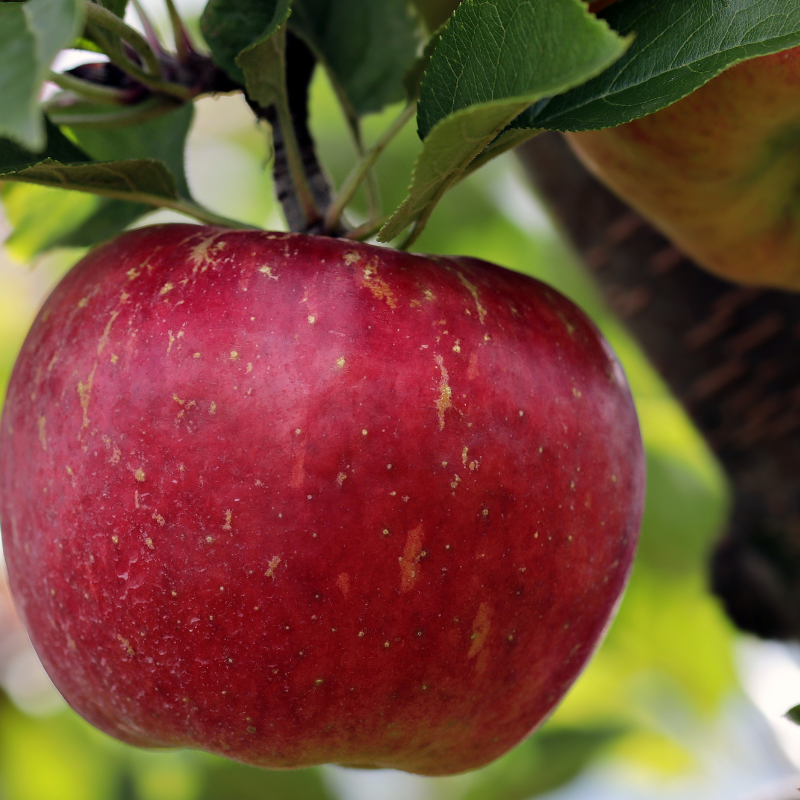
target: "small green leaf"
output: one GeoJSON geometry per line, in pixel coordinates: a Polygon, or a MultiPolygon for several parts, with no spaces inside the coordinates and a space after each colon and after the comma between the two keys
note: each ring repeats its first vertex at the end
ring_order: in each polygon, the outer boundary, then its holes
{"type": "Polygon", "coordinates": [[[587,12],[581,0],[464,0],[444,29],[423,81],[418,116],[419,131],[425,143],[415,166],[410,194],[380,232],[382,242],[393,238],[414,220],[421,227],[442,195],[517,116],[536,99],[584,82],[604,69],[623,53],[628,43],[587,12]]]}
{"type": "Polygon", "coordinates": [[[738,0],[732,3],[713,0],[622,0],[606,10],[604,17],[621,34],[635,34],[634,42],[625,56],[596,78],[564,94],[541,101],[526,111],[513,123],[515,127],[545,128],[559,130],[588,130],[616,126],[659,110],[689,94],[727,68],[740,61],[800,45],[800,0],[738,0]]]}
{"type": "Polygon", "coordinates": [[[102,49],[91,40],[82,36],[80,36],[74,40],[70,46],[74,49],[95,53],[103,53],[102,49]]]}
{"type": "Polygon", "coordinates": [[[214,61],[236,82],[245,85],[245,74],[236,59],[244,51],[263,42],[273,35],[289,15],[291,0],[209,0],[201,18],[201,30],[206,41],[211,50],[214,61]]]}
{"type": "Polygon", "coordinates": [[[244,73],[248,96],[264,107],[278,103],[286,92],[285,64],[286,37],[284,28],[277,33],[266,38],[245,50],[237,57],[236,62],[244,73]]]}
{"type": "Polygon", "coordinates": [[[65,164],[48,158],[36,164],[19,170],[0,171],[0,178],[5,181],[20,181],[45,186],[89,192],[107,197],[147,202],[153,205],[160,205],[159,200],[177,200],[178,196],[174,178],[163,163],[154,159],[143,159],[105,163],[79,164],[65,164]]]}
{"type": "Polygon", "coordinates": [[[305,41],[326,68],[351,119],[380,110],[386,105],[404,98],[403,79],[415,59],[420,42],[418,22],[408,0],[295,0],[288,26],[305,41]]]}
{"type": "MultiPolygon", "coordinates": [[[[90,246],[115,235],[136,220],[153,210],[150,205],[122,200],[97,197],[91,198],[77,192],[66,192],[39,186],[28,186],[13,195],[18,212],[27,219],[26,208],[52,204],[55,210],[51,213],[40,213],[37,229],[33,237],[11,219],[15,231],[5,245],[19,258],[27,260],[41,252],[60,246],[90,246]]],[[[99,128],[91,126],[74,126],[69,130],[81,147],[96,161],[116,161],[143,158],[153,158],[162,161],[173,175],[179,196],[190,198],[190,193],[185,172],[185,143],[194,115],[194,105],[186,104],[152,120],[119,128],[99,128]]],[[[8,212],[10,199],[3,198],[8,212]]]]}
{"type": "Polygon", "coordinates": [[[187,103],[172,111],[142,123],[116,128],[102,128],[75,125],[69,128],[78,145],[95,161],[117,161],[135,159],[156,159],[162,161],[173,175],[179,195],[189,198],[190,194],[185,171],[185,145],[194,115],[193,104],[187,103]]]}
{"type": "Polygon", "coordinates": [[[61,49],[69,45],[80,31],[84,14],[82,0],[29,0],[24,3],[0,3],[0,132],[0,136],[11,138],[33,151],[41,151],[46,144],[45,128],[39,102],[41,89],[52,61],[61,49]]]}
{"type": "MultiPolygon", "coordinates": [[[[3,191],[3,203],[14,230],[4,245],[17,259],[25,261],[54,247],[65,246],[89,246],[117,234],[134,221],[152,210],[151,205],[125,200],[93,196],[43,185],[9,183],[3,191]]],[[[187,104],[159,117],[136,125],[114,129],[75,125],[69,132],[83,150],[78,149],[51,124],[47,156],[62,163],[98,161],[115,162],[137,159],[157,159],[165,164],[174,178],[178,194],[186,198],[190,197],[184,164],[185,141],[192,122],[194,110],[192,104],[187,104]]],[[[18,169],[38,163],[43,156],[23,153],[12,166],[18,169]]]]}
{"type": "MultiPolygon", "coordinates": [[[[174,166],[177,178],[162,159],[148,157],[139,157],[95,162],[48,121],[48,143],[44,154],[33,153],[6,139],[0,139],[0,181],[19,182],[54,188],[86,192],[108,198],[155,207],[167,207],[189,215],[208,224],[224,225],[235,228],[248,226],[236,220],[223,217],[199,205],[189,197],[182,166],[174,166]]],[[[159,137],[148,146],[141,138],[120,136],[119,150],[105,138],[89,143],[90,133],[86,138],[88,146],[100,155],[118,153],[125,147],[134,153],[138,150],[157,153],[168,160],[182,157],[182,141],[178,135],[171,142],[168,136],[159,137]]],[[[133,211],[118,208],[104,214],[105,221],[118,220],[133,211]]],[[[174,112],[183,115],[183,125],[187,128],[192,110],[188,107],[174,112]]],[[[181,120],[175,123],[176,132],[180,131],[181,120]]]]}
{"type": "Polygon", "coordinates": [[[507,128],[502,132],[477,156],[472,160],[464,171],[463,178],[479,169],[491,160],[505,152],[516,147],[531,138],[536,132],[529,129],[525,129],[507,128]]]}
{"type": "Polygon", "coordinates": [[[6,139],[0,139],[0,177],[3,181],[32,183],[42,186],[90,192],[108,197],[146,202],[158,206],[158,199],[174,200],[178,197],[175,179],[163,162],[155,159],[138,159],[105,163],[93,163],[89,156],[69,140],[48,121],[47,126],[47,147],[43,154],[32,153],[6,139]]]}
{"type": "Polygon", "coordinates": [[[800,725],[800,705],[796,705],[787,711],[784,716],[796,725],[800,725]]]}

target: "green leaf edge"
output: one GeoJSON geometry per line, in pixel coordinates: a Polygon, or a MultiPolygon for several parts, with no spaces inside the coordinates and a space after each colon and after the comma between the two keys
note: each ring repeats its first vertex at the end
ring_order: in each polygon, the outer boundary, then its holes
{"type": "MultiPolygon", "coordinates": [[[[543,111],[555,99],[561,100],[573,90],[539,100],[521,115],[525,122],[513,123],[508,127],[524,129],[534,127],[543,130],[552,130],[564,132],[596,130],[619,126],[654,113],[679,101],[695,91],[726,70],[738,64],[751,59],[774,54],[800,45],[800,29],[797,33],[789,34],[770,40],[771,44],[761,42],[746,44],[708,55],[696,62],[682,64],[672,70],[660,73],[641,82],[630,85],[614,97],[623,98],[626,92],[641,92],[651,81],[663,81],[672,72],[696,78],[691,88],[664,101],[664,95],[645,104],[638,103],[628,107],[630,111],[612,125],[601,125],[589,122],[569,122],[569,114],[582,107],[596,107],[605,102],[603,97],[596,98],[589,103],[559,112],[557,119],[567,118],[564,122],[557,124],[538,111],[537,107],[543,111]],[[726,61],[724,65],[707,70],[703,65],[718,59],[723,52],[733,53],[748,50],[746,55],[736,56],[726,61]]],[[[619,62],[611,66],[608,71],[624,67],[628,61],[637,57],[635,44],[619,62]]],[[[591,82],[602,80],[605,75],[601,74],[574,89],[582,89],[591,82]]],[[[626,107],[620,102],[614,102],[614,108],[626,107]]]]}
{"type": "MultiPolygon", "coordinates": [[[[541,128],[529,128],[527,137],[514,134],[504,135],[511,123],[523,110],[542,97],[541,93],[532,93],[518,97],[498,98],[488,102],[472,104],[452,112],[439,120],[433,125],[423,142],[423,149],[416,159],[407,196],[379,231],[377,238],[379,242],[389,242],[415,221],[426,220],[445,192],[462,177],[508,149],[541,132],[541,128]],[[454,167],[441,181],[436,191],[427,193],[431,199],[423,203],[413,197],[424,160],[429,157],[432,147],[444,127],[459,121],[461,117],[477,112],[507,105],[514,106],[515,110],[506,115],[507,120],[479,139],[481,145],[474,148],[470,156],[454,167]],[[408,212],[411,207],[416,207],[418,212],[408,212]]],[[[578,86],[602,73],[625,53],[633,41],[633,35],[622,36],[605,21],[592,15],[586,9],[586,14],[596,23],[602,23],[606,30],[617,38],[619,50],[595,70],[589,70],[578,86]]],[[[435,35],[438,44],[453,19],[453,14],[435,35]]],[[[434,48],[431,58],[436,57],[434,48]]]]}

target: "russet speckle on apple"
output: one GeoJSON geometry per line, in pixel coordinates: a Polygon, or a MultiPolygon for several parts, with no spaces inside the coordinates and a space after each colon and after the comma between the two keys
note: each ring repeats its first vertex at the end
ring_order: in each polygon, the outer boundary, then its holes
{"type": "Polygon", "coordinates": [[[330,238],[168,224],[131,231],[90,253],[58,286],[33,325],[13,373],[0,429],[0,520],[12,589],[35,648],[55,684],[76,712],[110,735],[137,745],[199,748],[270,769],[328,763],[380,766],[437,776],[477,768],[504,753],[541,724],[579,674],[609,623],[629,574],[642,513],[645,463],[634,408],[621,368],[597,330],[571,301],[532,279],[474,259],[418,256],[330,238]]]}

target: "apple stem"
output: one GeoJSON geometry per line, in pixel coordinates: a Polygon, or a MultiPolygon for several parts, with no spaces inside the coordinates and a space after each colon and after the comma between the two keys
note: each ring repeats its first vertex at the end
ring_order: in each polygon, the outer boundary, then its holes
{"type": "MultiPolygon", "coordinates": [[[[325,216],[325,231],[329,234],[337,229],[340,223],[343,212],[354,196],[359,187],[370,173],[377,160],[389,144],[416,113],[416,101],[408,104],[402,112],[376,142],[374,146],[365,152],[345,180],[325,216]]],[[[356,230],[377,224],[374,220],[361,226],[356,230]]]]}

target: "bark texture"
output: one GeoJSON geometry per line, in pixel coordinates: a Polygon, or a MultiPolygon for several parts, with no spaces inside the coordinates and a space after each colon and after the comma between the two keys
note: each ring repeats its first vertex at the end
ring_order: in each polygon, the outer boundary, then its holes
{"type": "MultiPolygon", "coordinates": [[[[306,224],[305,215],[292,181],[286,150],[284,134],[274,106],[263,108],[250,103],[256,116],[265,120],[271,125],[273,136],[273,175],[277,197],[280,202],[290,231],[321,235],[324,231],[323,218],[332,200],[330,184],[317,158],[314,142],[309,129],[308,100],[309,85],[317,62],[315,56],[304,42],[289,30],[286,35],[287,92],[290,110],[306,176],[321,217],[310,225],[306,224]]],[[[344,229],[335,231],[340,234],[344,229]]]]}

